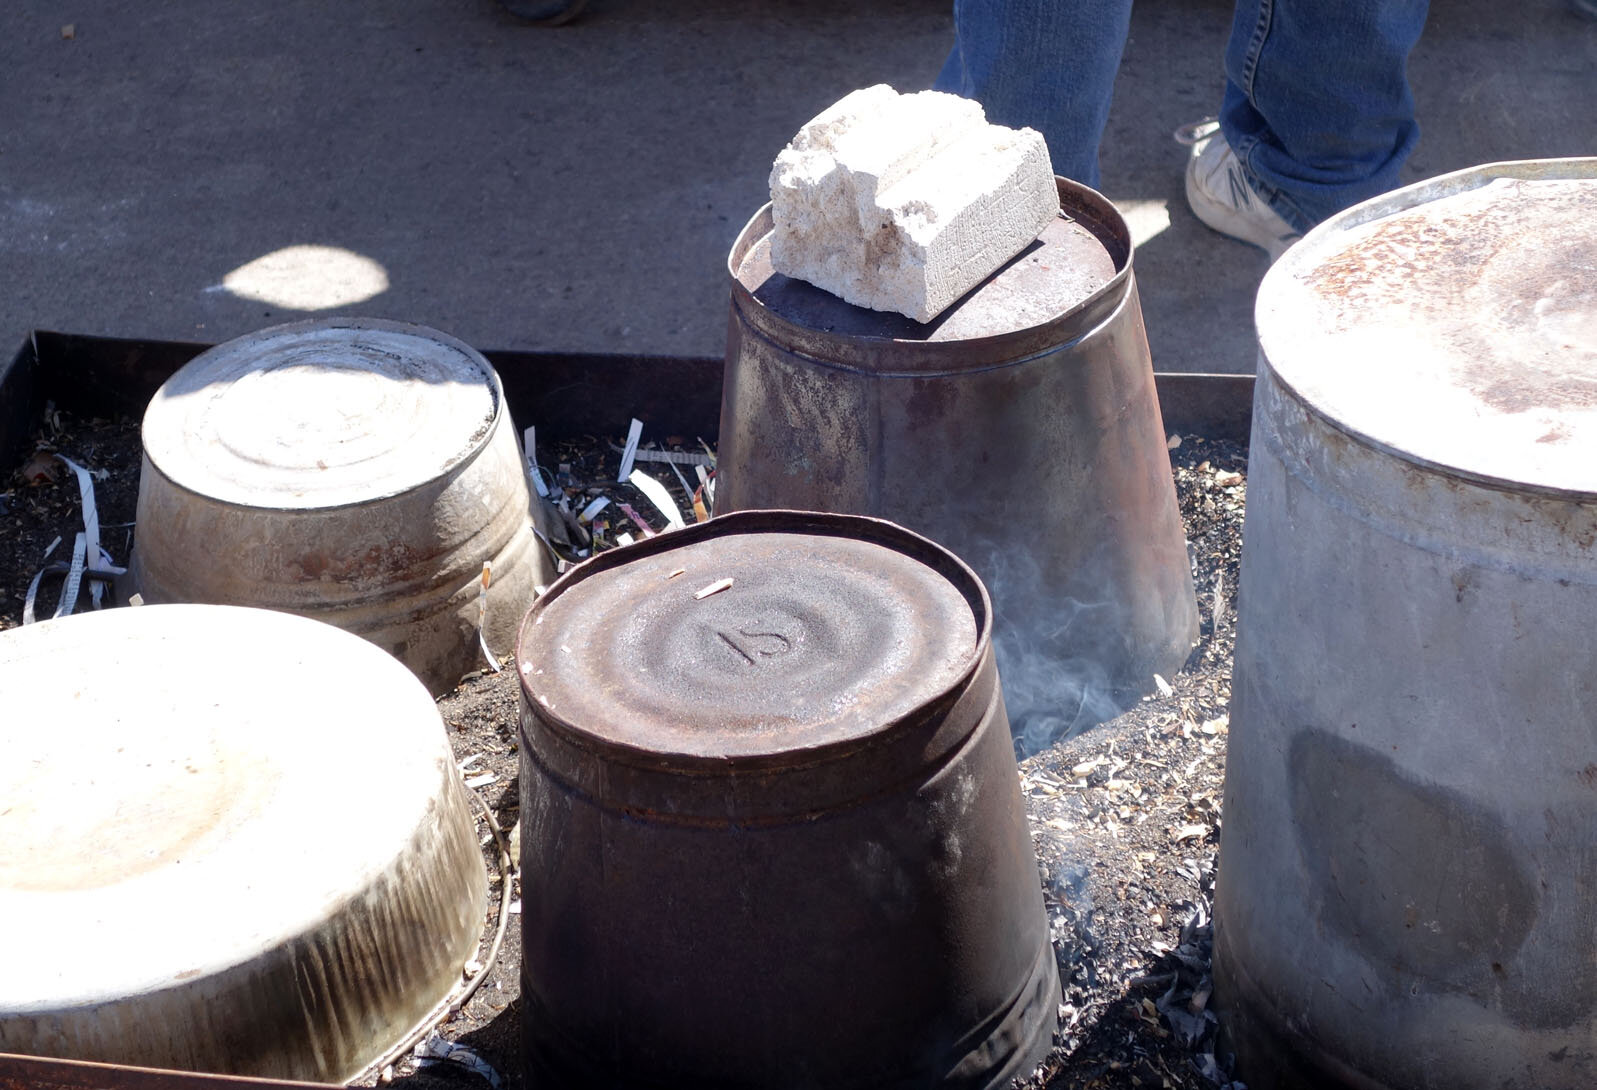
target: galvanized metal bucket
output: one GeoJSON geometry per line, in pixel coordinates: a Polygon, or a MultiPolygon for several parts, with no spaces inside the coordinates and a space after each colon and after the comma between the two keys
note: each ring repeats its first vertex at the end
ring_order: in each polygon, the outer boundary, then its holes
{"type": "MultiPolygon", "coordinates": [[[[165,605],[85,613],[0,632],[0,685],[8,704],[0,723],[0,901],[5,950],[0,980],[0,1052],[159,1068],[344,1082],[393,1048],[459,986],[461,967],[481,937],[487,882],[473,819],[436,704],[415,678],[390,656],[347,632],[282,612],[211,605],[165,605]]],[[[27,1068],[13,1080],[0,1062],[0,1086],[169,1087],[184,1081],[102,1070],[94,1083],[60,1082],[27,1068]]]]}
{"type": "Polygon", "coordinates": [[[478,634],[483,563],[492,565],[483,637],[491,653],[506,653],[537,586],[553,581],[552,564],[533,534],[524,472],[498,375],[479,353],[456,339],[424,327],[374,319],[318,319],[270,328],[217,346],[189,362],[161,387],[146,412],[133,576],[144,601],[251,605],[299,613],[355,633],[393,653],[437,695],[483,664],[478,634]]]}
{"type": "Polygon", "coordinates": [[[1340,214],[1310,234],[1269,271],[1256,306],[1260,345],[1222,841],[1216,899],[1216,994],[1249,1086],[1590,1087],[1597,1029],[1597,967],[1591,935],[1597,902],[1597,422],[1597,159],[1487,165],[1405,188],[1340,214]]]}
{"type": "Polygon", "coordinates": [[[990,642],[991,609],[980,580],[951,553],[880,520],[793,512],[743,512],[600,555],[562,578],[529,613],[516,650],[522,685],[521,785],[523,900],[522,1000],[529,1077],[542,1087],[1002,1087],[1046,1054],[1057,1015],[1059,982],[990,642]]]}
{"type": "Polygon", "coordinates": [[[949,547],[973,566],[991,589],[997,613],[995,636],[1009,710],[1030,749],[1105,718],[1184,664],[1197,635],[1198,617],[1132,268],[1130,234],[1112,204],[1090,189],[1060,178],[1061,216],[1032,247],[930,324],[855,307],[770,268],[770,207],[755,215],[734,244],[729,258],[732,298],[720,437],[717,505],[723,510],[788,507],[872,515],[897,521],[949,547]]]}

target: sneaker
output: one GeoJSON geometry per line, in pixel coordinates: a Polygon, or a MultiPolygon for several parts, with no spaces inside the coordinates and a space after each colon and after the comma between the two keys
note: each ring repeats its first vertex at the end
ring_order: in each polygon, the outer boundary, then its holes
{"type": "Polygon", "coordinates": [[[1301,233],[1287,222],[1256,193],[1248,181],[1240,163],[1215,122],[1209,122],[1187,127],[1177,136],[1192,147],[1185,175],[1185,189],[1189,206],[1198,219],[1213,230],[1264,249],[1274,261],[1301,237],[1301,233]]]}

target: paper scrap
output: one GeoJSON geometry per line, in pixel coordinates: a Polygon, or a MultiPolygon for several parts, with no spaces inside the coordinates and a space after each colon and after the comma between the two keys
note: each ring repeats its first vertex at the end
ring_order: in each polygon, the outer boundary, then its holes
{"type": "Polygon", "coordinates": [[[729,577],[714,582],[697,591],[693,596],[697,600],[702,600],[710,596],[726,590],[733,586],[734,580],[729,577]]]}
{"type": "MultiPolygon", "coordinates": [[[[87,570],[95,571],[115,570],[107,562],[100,541],[100,522],[95,497],[93,481],[98,474],[57,453],[56,458],[76,475],[80,490],[80,501],[85,530],[85,554],[87,570]]],[[[105,586],[97,580],[90,584],[90,594],[94,608],[101,609],[105,586]]],[[[74,601],[77,593],[77,580],[69,575],[69,583],[74,601]]]]}
{"type": "Polygon", "coordinates": [[[632,472],[643,426],[640,420],[633,418],[630,423],[627,441],[623,450],[619,472],[617,478],[618,482],[625,482],[632,472]]]}
{"type": "MultiPolygon", "coordinates": [[[[644,448],[635,450],[634,458],[635,462],[651,462],[677,465],[714,466],[714,460],[712,455],[686,451],[658,450],[644,448]]],[[[625,448],[611,443],[611,449],[624,452],[625,448]]]]}
{"type": "Polygon", "coordinates": [[[646,474],[634,469],[624,481],[642,492],[667,520],[670,529],[682,529],[685,524],[679,509],[662,483],[646,474]]]}
{"type": "Polygon", "coordinates": [[[673,464],[669,464],[668,466],[677,478],[684,494],[691,495],[693,491],[693,487],[677,465],[673,464]]]}
{"type": "Polygon", "coordinates": [[[536,461],[535,428],[530,426],[524,430],[524,456],[527,474],[539,496],[548,497],[548,489],[544,482],[536,461]]]}
{"type": "Polygon", "coordinates": [[[434,1031],[428,1039],[417,1045],[413,1053],[418,1067],[425,1067],[440,1063],[452,1064],[472,1073],[486,1081],[493,1090],[500,1090],[503,1080],[499,1072],[470,1047],[449,1041],[434,1031]]]}
{"type": "Polygon", "coordinates": [[[617,506],[638,528],[646,537],[654,536],[655,531],[630,504],[623,502],[618,502],[617,506]]]}
{"type": "Polygon", "coordinates": [[[491,561],[484,560],[482,570],[478,598],[478,628],[479,646],[487,662],[495,673],[503,671],[498,658],[490,649],[486,640],[486,619],[489,589],[491,581],[491,561]]]}

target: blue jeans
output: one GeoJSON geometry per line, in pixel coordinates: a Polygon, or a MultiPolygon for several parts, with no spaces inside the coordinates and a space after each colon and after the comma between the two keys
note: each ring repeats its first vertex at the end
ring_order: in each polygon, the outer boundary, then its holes
{"type": "MultiPolygon", "coordinates": [[[[1220,110],[1221,128],[1257,192],[1293,226],[1303,231],[1337,211],[1396,186],[1400,167],[1419,138],[1405,64],[1427,18],[1426,0],[1238,0],[1225,58],[1226,82],[1220,110]]],[[[1056,173],[1099,187],[1098,150],[1129,25],[1131,0],[954,0],[956,43],[934,87],[979,100],[995,123],[1039,129],[1047,140],[1056,173]]]]}

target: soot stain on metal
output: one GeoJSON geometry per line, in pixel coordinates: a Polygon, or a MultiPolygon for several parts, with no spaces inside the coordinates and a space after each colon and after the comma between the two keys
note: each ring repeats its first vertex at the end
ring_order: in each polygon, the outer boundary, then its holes
{"type": "Polygon", "coordinates": [[[1597,973],[1581,973],[1579,986],[1550,995],[1516,965],[1516,958],[1538,921],[1541,895],[1536,879],[1497,819],[1456,791],[1415,779],[1385,755],[1322,729],[1297,733],[1290,746],[1291,806],[1304,862],[1316,886],[1328,892],[1322,919],[1366,958],[1413,976],[1411,991],[1491,997],[1517,1023],[1538,1028],[1570,1025],[1597,1004],[1597,973]]]}

